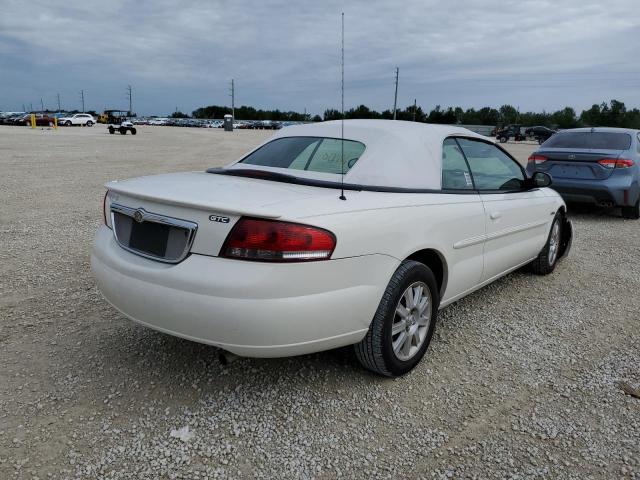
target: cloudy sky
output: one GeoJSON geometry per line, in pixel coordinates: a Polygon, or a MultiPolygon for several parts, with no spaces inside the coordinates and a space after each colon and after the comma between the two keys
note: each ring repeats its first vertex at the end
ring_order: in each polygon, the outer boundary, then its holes
{"type": "Polygon", "coordinates": [[[340,12],[345,11],[345,101],[347,108],[363,103],[380,110],[393,106],[395,66],[400,68],[398,102],[403,108],[415,100],[427,110],[438,104],[468,107],[499,106],[508,102],[524,110],[557,109],[569,104],[579,110],[615,97],[630,106],[640,106],[640,10],[636,0],[459,0],[347,1],[142,1],[47,1],[0,0],[0,110],[21,110],[23,105],[39,107],[41,97],[46,107],[56,108],[56,93],[61,95],[63,109],[80,108],[80,90],[84,88],[87,110],[127,107],[126,86],[133,85],[134,109],[139,114],[168,114],[177,108],[188,113],[201,105],[230,104],[229,81],[236,79],[236,104],[317,113],[340,105],[340,12]]]}

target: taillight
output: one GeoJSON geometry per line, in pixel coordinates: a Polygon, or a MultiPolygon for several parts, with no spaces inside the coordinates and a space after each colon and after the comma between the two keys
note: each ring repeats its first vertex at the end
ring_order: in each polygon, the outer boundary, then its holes
{"type": "Polygon", "coordinates": [[[627,159],[606,158],[598,161],[599,164],[607,168],[628,168],[633,166],[634,164],[633,160],[627,159]]]}
{"type": "Polygon", "coordinates": [[[269,220],[249,218],[241,218],[234,226],[228,236],[219,255],[230,258],[259,261],[290,262],[321,260],[329,259],[336,245],[335,236],[329,231],[319,228],[301,224],[269,220]]]}
{"type": "Polygon", "coordinates": [[[539,155],[533,154],[529,156],[528,161],[530,163],[540,164],[546,161],[548,158],[542,155],[539,155]]]}
{"type": "Polygon", "coordinates": [[[109,193],[108,189],[105,193],[103,200],[103,221],[104,225],[108,225],[107,222],[107,211],[106,213],[107,208],[106,207],[107,197],[109,193]]]}

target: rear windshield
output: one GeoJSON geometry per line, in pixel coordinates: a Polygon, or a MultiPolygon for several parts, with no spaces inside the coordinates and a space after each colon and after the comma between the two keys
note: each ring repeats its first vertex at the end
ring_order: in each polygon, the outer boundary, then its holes
{"type": "Polygon", "coordinates": [[[317,137],[286,137],[276,139],[266,144],[243,159],[240,163],[246,164],[317,172],[341,174],[341,165],[344,165],[343,173],[347,173],[355,164],[365,150],[365,145],[356,141],[317,137]]]}
{"type": "Polygon", "coordinates": [[[601,132],[559,132],[544,143],[544,147],[565,148],[588,149],[623,150],[629,149],[631,144],[631,136],[625,133],[601,132]]]}

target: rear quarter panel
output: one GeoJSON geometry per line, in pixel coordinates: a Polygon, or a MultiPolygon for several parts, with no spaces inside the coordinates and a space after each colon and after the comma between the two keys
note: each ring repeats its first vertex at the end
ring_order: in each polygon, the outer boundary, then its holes
{"type": "MultiPolygon", "coordinates": [[[[446,282],[444,301],[476,286],[480,281],[482,272],[483,248],[481,238],[485,231],[485,221],[484,208],[478,194],[410,194],[367,192],[346,192],[347,200],[341,202],[343,211],[309,214],[291,212],[299,221],[327,228],[336,234],[337,243],[333,258],[341,258],[375,254],[389,255],[400,262],[419,250],[432,249],[439,253],[445,264],[446,282]]],[[[327,205],[317,205],[317,209],[307,204],[307,211],[328,210],[327,205]]]]}

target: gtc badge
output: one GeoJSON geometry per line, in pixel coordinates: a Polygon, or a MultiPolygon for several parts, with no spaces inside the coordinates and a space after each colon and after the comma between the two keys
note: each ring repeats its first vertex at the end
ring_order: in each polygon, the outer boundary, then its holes
{"type": "Polygon", "coordinates": [[[139,209],[135,211],[133,215],[134,220],[139,223],[143,222],[144,218],[144,211],[141,209],[139,209]]]}
{"type": "Polygon", "coordinates": [[[213,222],[224,223],[229,223],[230,219],[229,217],[214,215],[210,215],[209,218],[209,220],[213,222]]]}

